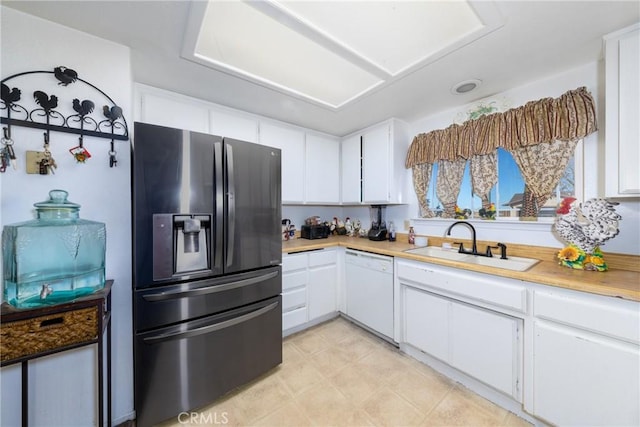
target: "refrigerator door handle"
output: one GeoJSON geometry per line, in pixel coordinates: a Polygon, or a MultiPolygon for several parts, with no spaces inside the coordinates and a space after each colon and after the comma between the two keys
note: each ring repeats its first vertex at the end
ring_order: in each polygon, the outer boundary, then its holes
{"type": "Polygon", "coordinates": [[[226,266],[230,268],[233,264],[235,233],[235,193],[234,170],[233,147],[229,144],[224,145],[226,149],[227,171],[226,169],[227,177],[227,195],[228,199],[227,210],[228,215],[227,228],[226,257],[226,266]]]}
{"type": "Polygon", "coordinates": [[[231,327],[250,320],[266,313],[276,308],[279,304],[279,302],[275,302],[266,306],[243,315],[227,320],[200,327],[192,330],[169,333],[156,335],[144,338],[143,341],[148,344],[154,344],[167,341],[193,337],[213,332],[231,327]]]}
{"type": "Polygon", "coordinates": [[[213,252],[213,265],[222,271],[223,267],[223,245],[224,239],[223,235],[224,231],[224,193],[223,170],[222,141],[214,143],[215,186],[215,246],[213,252]]]}
{"type": "Polygon", "coordinates": [[[161,301],[180,298],[197,296],[214,293],[221,292],[252,285],[258,283],[274,278],[279,274],[279,271],[275,271],[259,276],[236,281],[220,285],[215,285],[189,290],[181,290],[165,292],[155,293],[141,296],[146,300],[152,302],[161,301]]]}

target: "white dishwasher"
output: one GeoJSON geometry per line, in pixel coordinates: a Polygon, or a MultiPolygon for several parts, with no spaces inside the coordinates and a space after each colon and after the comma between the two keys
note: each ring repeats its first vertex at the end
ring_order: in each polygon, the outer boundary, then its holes
{"type": "Polygon", "coordinates": [[[345,259],[346,281],[346,315],[393,341],[394,323],[393,258],[365,252],[347,249],[345,259]]]}

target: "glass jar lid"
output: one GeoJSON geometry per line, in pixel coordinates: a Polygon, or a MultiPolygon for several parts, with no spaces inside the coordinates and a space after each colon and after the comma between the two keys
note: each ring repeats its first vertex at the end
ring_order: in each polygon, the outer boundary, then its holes
{"type": "Polygon", "coordinates": [[[67,200],[68,192],[64,190],[54,189],[49,192],[49,200],[33,204],[36,208],[39,217],[53,218],[56,217],[60,218],[67,217],[77,217],[81,205],[71,202],[67,200]]]}

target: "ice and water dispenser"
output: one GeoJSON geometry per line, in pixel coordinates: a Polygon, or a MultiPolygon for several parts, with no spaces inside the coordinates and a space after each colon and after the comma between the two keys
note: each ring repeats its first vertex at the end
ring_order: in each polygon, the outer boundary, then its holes
{"type": "Polygon", "coordinates": [[[153,281],[164,280],[179,276],[211,269],[211,236],[212,216],[205,214],[153,214],[153,281]]]}

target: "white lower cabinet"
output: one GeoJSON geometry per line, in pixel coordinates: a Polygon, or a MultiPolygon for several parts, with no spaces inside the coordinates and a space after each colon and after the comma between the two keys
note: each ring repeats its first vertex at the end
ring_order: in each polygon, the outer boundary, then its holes
{"type": "Polygon", "coordinates": [[[324,249],[313,251],[287,254],[283,254],[283,269],[282,286],[283,308],[283,331],[304,329],[305,325],[331,315],[337,312],[338,277],[337,256],[337,249],[324,249]]]}
{"type": "Polygon", "coordinates": [[[338,290],[337,285],[338,279],[337,256],[337,250],[333,249],[327,249],[320,251],[309,252],[309,268],[308,272],[309,276],[309,320],[313,320],[322,316],[337,312],[337,296],[338,290]]]}
{"type": "Polygon", "coordinates": [[[443,361],[449,361],[449,312],[450,304],[449,300],[431,294],[408,286],[403,286],[402,293],[402,298],[404,302],[404,341],[425,352],[443,361]]]}
{"type": "Polygon", "coordinates": [[[282,300],[283,322],[283,330],[287,330],[303,324],[307,321],[307,264],[307,253],[300,253],[298,254],[283,254],[282,271],[282,300]]]}
{"type": "Polygon", "coordinates": [[[402,286],[404,337],[405,342],[498,390],[520,401],[520,381],[522,346],[520,335],[523,320],[489,310],[463,303],[403,284],[402,286]]]}
{"type": "Polygon", "coordinates": [[[520,395],[520,374],[522,351],[521,330],[523,320],[495,312],[463,304],[452,302],[451,307],[450,336],[451,341],[450,345],[451,351],[450,364],[458,369],[518,400],[520,395]]]}
{"type": "Polygon", "coordinates": [[[640,426],[640,311],[637,303],[558,290],[547,292],[536,292],[534,296],[533,348],[533,406],[531,410],[536,416],[556,425],[631,426],[640,426]]]}

